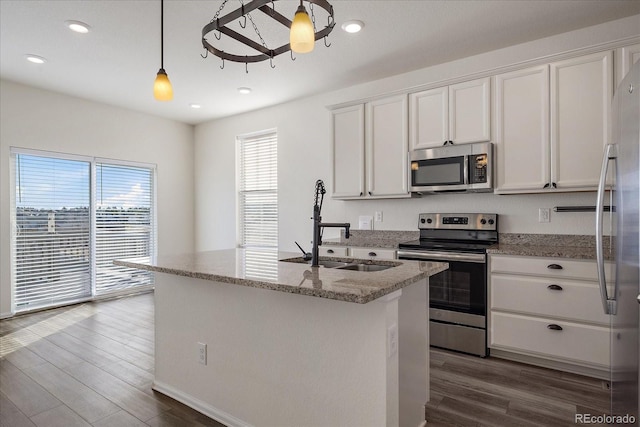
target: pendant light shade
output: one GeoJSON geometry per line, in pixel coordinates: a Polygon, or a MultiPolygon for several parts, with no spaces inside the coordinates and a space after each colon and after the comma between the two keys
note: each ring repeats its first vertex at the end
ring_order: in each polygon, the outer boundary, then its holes
{"type": "Polygon", "coordinates": [[[161,68],[158,72],[154,84],[154,96],[156,100],[163,101],[167,101],[172,100],[173,96],[173,92],[172,87],[165,70],[161,68]]]}
{"type": "Polygon", "coordinates": [[[315,41],[315,33],[313,25],[309,16],[301,1],[301,3],[296,12],[290,28],[290,46],[292,51],[298,53],[306,53],[310,52],[314,49],[315,41]]]}
{"type": "Polygon", "coordinates": [[[169,101],[173,99],[173,92],[172,87],[167,74],[163,66],[163,44],[164,40],[163,27],[163,9],[164,0],[161,0],[161,66],[157,74],[154,84],[154,96],[156,100],[161,101],[169,101]]]}

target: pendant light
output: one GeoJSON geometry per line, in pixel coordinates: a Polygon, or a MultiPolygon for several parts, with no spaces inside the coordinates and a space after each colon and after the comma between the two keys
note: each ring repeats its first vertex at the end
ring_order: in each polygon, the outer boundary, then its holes
{"type": "Polygon", "coordinates": [[[161,0],[161,66],[157,74],[154,84],[154,96],[156,100],[161,101],[169,101],[173,99],[173,92],[172,87],[167,74],[163,66],[163,52],[164,48],[163,44],[164,40],[163,27],[163,6],[164,0],[161,0]]]}
{"type": "Polygon", "coordinates": [[[303,0],[300,0],[300,4],[296,12],[290,28],[290,46],[292,51],[298,53],[306,53],[310,52],[314,49],[315,41],[315,33],[313,25],[309,16],[303,4],[303,0]]]}

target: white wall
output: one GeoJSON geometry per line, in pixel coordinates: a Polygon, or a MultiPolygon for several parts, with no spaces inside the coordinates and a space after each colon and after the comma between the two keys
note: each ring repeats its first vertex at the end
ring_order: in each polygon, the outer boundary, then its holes
{"type": "Polygon", "coordinates": [[[194,247],[193,141],[195,136],[193,126],[42,90],[2,80],[0,84],[0,289],[0,317],[9,314],[11,309],[10,258],[10,146],[17,147],[157,164],[157,190],[158,246],[160,255],[192,251],[194,247]]]}
{"type": "MultiPolygon", "coordinates": [[[[294,239],[308,248],[311,238],[314,185],[316,179],[322,179],[330,187],[330,115],[326,106],[365,98],[471,74],[577,49],[624,39],[640,35],[640,15],[632,17],[416,71],[320,95],[245,114],[213,121],[196,126],[195,143],[196,250],[202,250],[235,247],[235,135],[277,127],[279,142],[279,245],[282,250],[296,250],[294,239]]],[[[384,200],[338,201],[326,197],[322,219],[329,222],[349,222],[357,226],[359,215],[373,215],[375,211],[383,211],[384,222],[375,224],[376,229],[397,230],[416,230],[419,212],[494,212],[500,214],[500,232],[515,233],[593,234],[594,213],[552,213],[550,223],[538,224],[538,208],[565,205],[595,205],[595,193],[563,193],[552,195],[515,195],[501,196],[490,194],[432,195],[410,200],[384,200]]],[[[325,236],[335,236],[335,230],[327,230],[325,236]]]]}

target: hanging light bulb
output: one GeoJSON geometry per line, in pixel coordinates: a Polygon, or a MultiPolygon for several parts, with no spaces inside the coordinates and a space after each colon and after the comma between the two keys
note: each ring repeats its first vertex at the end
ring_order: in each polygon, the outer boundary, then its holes
{"type": "Polygon", "coordinates": [[[172,87],[167,74],[163,66],[163,43],[164,39],[163,28],[163,6],[164,0],[161,0],[161,66],[157,74],[154,84],[154,96],[156,100],[161,101],[168,101],[173,99],[173,92],[172,87]]]}
{"type": "Polygon", "coordinates": [[[309,16],[303,4],[303,0],[300,0],[300,4],[295,14],[290,30],[290,46],[292,51],[298,53],[306,53],[310,52],[314,49],[315,41],[315,33],[313,25],[309,16]]]}
{"type": "Polygon", "coordinates": [[[160,68],[157,74],[154,84],[154,96],[156,100],[163,101],[167,101],[172,100],[173,96],[173,92],[171,84],[168,78],[168,76],[163,68],[160,68]]]}

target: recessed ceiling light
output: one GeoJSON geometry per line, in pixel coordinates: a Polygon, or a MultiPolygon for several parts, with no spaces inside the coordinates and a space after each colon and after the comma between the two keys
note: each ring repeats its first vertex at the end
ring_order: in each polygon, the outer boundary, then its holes
{"type": "Polygon", "coordinates": [[[349,33],[356,33],[360,31],[364,27],[364,23],[362,21],[356,20],[350,20],[345,22],[341,26],[344,31],[345,31],[349,33]]]}
{"type": "Polygon", "coordinates": [[[189,105],[192,109],[200,109],[202,105],[193,103],[189,105]]]}
{"type": "Polygon", "coordinates": [[[36,55],[30,54],[25,55],[25,56],[28,61],[37,64],[44,64],[46,61],[46,59],[42,57],[36,55]]]}
{"type": "Polygon", "coordinates": [[[71,30],[75,32],[85,34],[89,32],[91,27],[87,24],[79,21],[67,20],[69,21],[65,21],[65,25],[71,30]]]}
{"type": "Polygon", "coordinates": [[[245,87],[240,87],[237,89],[240,94],[248,94],[252,92],[251,88],[245,87]]]}

